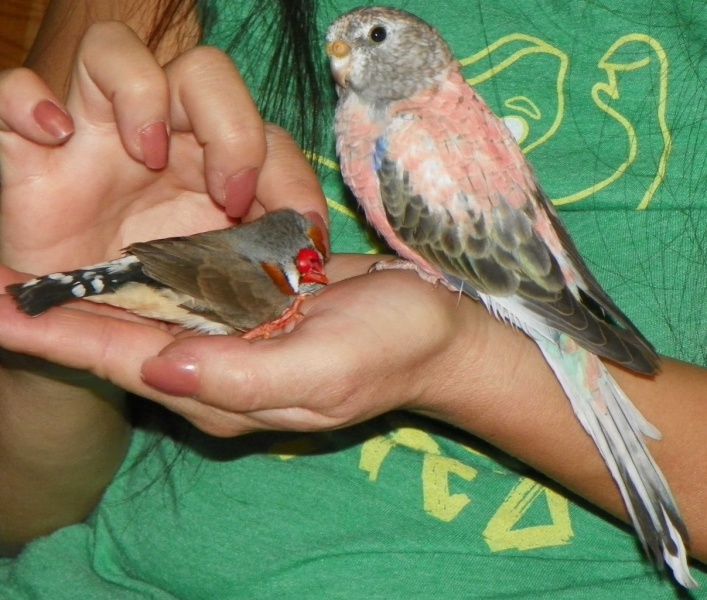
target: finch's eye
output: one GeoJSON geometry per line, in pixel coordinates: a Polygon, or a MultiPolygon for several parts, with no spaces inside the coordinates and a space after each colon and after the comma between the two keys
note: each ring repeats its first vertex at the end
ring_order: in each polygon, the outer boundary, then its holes
{"type": "Polygon", "coordinates": [[[378,44],[382,43],[386,39],[387,35],[387,32],[384,26],[377,26],[372,28],[369,34],[370,39],[374,42],[378,44]]]}

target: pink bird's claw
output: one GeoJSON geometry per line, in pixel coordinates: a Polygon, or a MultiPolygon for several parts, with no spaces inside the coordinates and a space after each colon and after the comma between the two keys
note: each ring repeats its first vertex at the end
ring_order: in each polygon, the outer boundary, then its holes
{"type": "Polygon", "coordinates": [[[298,310],[305,297],[301,295],[297,297],[292,305],[284,311],[280,317],[272,321],[263,324],[243,334],[241,337],[246,340],[251,341],[259,339],[267,339],[275,332],[282,330],[288,331],[286,328],[290,325],[292,329],[296,323],[303,318],[303,314],[298,310]]]}
{"type": "Polygon", "coordinates": [[[410,260],[399,258],[376,262],[370,267],[368,272],[391,270],[414,270],[420,279],[431,284],[436,287],[440,283],[452,291],[458,290],[448,282],[440,275],[426,271],[410,260]]]}
{"type": "Polygon", "coordinates": [[[369,273],[376,271],[393,270],[391,269],[400,270],[414,270],[419,272],[419,268],[413,262],[406,259],[398,258],[380,261],[373,264],[369,269],[369,273]]]}

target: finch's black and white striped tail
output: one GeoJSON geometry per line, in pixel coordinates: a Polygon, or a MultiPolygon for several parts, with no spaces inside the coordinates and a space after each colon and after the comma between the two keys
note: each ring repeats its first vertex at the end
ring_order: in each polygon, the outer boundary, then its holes
{"type": "Polygon", "coordinates": [[[155,285],[155,282],[144,274],[140,261],[132,254],[116,260],[98,264],[82,269],[60,273],[55,273],[31,280],[23,284],[13,284],[6,287],[6,291],[15,298],[18,306],[23,312],[31,316],[37,316],[51,308],[73,300],[115,292],[126,283],[135,282],[155,285]]]}

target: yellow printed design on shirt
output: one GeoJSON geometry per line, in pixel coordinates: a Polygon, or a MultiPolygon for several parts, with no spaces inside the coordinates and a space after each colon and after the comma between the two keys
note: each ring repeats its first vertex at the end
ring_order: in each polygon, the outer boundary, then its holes
{"type": "MultiPolygon", "coordinates": [[[[504,37],[477,53],[461,60],[468,83],[477,88],[491,79],[505,76],[517,78],[513,71],[530,68],[527,61],[543,61],[548,80],[541,82],[543,92],[534,96],[524,92],[503,99],[504,119],[526,154],[530,154],[542,144],[553,144],[553,138],[563,136],[563,127],[574,112],[569,100],[581,100],[583,94],[595,104],[594,118],[601,119],[600,126],[590,128],[613,140],[611,145],[624,147],[624,157],[619,160],[614,156],[603,164],[601,154],[588,157],[603,168],[595,170],[597,179],[585,187],[552,199],[557,206],[581,201],[614,184],[634,167],[641,172],[646,188],[634,206],[640,210],[647,208],[664,178],[673,141],[666,119],[669,63],[666,52],[656,39],[644,34],[635,33],[622,36],[597,61],[596,80],[583,88],[573,84],[573,95],[568,94],[567,78],[572,67],[570,56],[546,41],[524,34],[514,34],[504,37]],[[622,83],[623,78],[633,79],[623,85],[637,85],[637,79],[656,91],[656,102],[651,107],[653,124],[642,113],[640,127],[615,104],[622,99],[622,83]],[[648,151],[642,138],[654,130],[659,127],[662,147],[657,155],[653,147],[648,151]],[[646,181],[645,172],[653,173],[646,181]]],[[[629,101],[633,109],[647,101],[646,97],[632,94],[629,101]]],[[[493,89],[504,89],[497,82],[493,89]]]]}
{"type": "MultiPolygon", "coordinates": [[[[394,426],[388,433],[370,438],[361,445],[359,468],[373,485],[385,476],[382,472],[384,464],[397,450],[406,449],[421,454],[420,486],[420,509],[431,518],[448,523],[455,521],[467,510],[473,510],[474,487],[478,471],[470,462],[444,455],[440,445],[431,434],[414,426],[399,415],[386,417],[394,426]],[[459,480],[470,483],[465,492],[451,492],[451,483],[459,480]]],[[[509,486],[508,493],[478,533],[492,552],[510,550],[526,551],[569,544],[573,536],[568,500],[532,479],[497,468],[495,474],[509,486]],[[524,524],[524,519],[531,509],[539,505],[547,515],[545,523],[524,524]]],[[[286,461],[324,449],[324,438],[313,436],[301,436],[270,448],[271,453],[286,461]]],[[[459,446],[468,452],[470,460],[474,455],[488,461],[482,454],[466,446],[459,446]]]]}

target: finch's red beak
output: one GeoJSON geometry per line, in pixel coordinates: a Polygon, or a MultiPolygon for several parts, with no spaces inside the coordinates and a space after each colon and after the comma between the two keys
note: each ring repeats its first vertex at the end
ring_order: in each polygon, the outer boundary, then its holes
{"type": "Polygon", "coordinates": [[[328,285],[329,281],[326,275],[322,269],[313,267],[309,272],[301,276],[301,281],[305,283],[315,283],[324,285],[328,285]]]}

